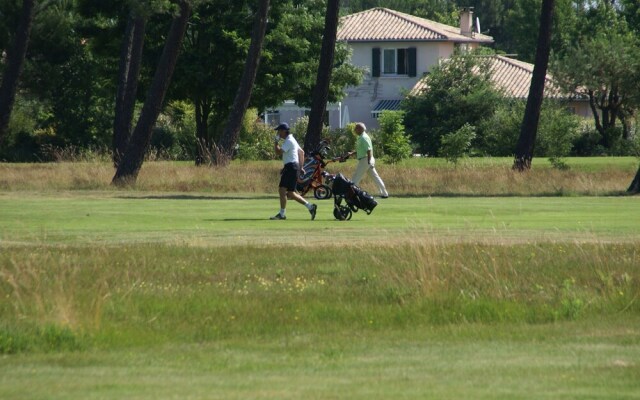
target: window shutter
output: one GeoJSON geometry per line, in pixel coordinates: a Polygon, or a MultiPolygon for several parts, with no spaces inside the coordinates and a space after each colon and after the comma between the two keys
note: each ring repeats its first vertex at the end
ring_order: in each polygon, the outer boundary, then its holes
{"type": "Polygon", "coordinates": [[[397,58],[396,67],[397,65],[396,73],[399,75],[407,75],[408,73],[407,69],[408,63],[408,54],[407,49],[398,49],[396,50],[397,54],[397,58]]]}
{"type": "Polygon", "coordinates": [[[373,48],[372,51],[372,76],[375,77],[380,77],[380,67],[381,55],[380,48],[373,48]]]}
{"type": "Polygon", "coordinates": [[[411,77],[416,77],[417,75],[417,50],[415,47],[407,48],[408,52],[408,75],[411,77]]]}

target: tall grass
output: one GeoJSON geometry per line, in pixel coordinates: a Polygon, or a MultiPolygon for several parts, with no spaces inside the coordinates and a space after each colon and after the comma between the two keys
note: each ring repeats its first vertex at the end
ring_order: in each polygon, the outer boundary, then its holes
{"type": "MultiPolygon", "coordinates": [[[[631,398],[637,392],[640,304],[640,253],[632,198],[534,199],[510,198],[390,198],[371,216],[357,215],[349,224],[332,220],[329,204],[311,225],[305,209],[292,209],[286,225],[266,220],[274,205],[280,162],[235,162],[228,168],[197,168],[185,163],[145,162],[136,187],[116,189],[109,185],[114,170],[108,161],[88,160],[76,163],[0,165],[0,398],[212,398],[336,398],[585,398],[631,398]],[[236,197],[251,197],[251,201],[237,202],[236,197]]],[[[511,172],[509,159],[468,159],[453,167],[442,160],[413,159],[397,166],[378,166],[393,196],[608,195],[622,192],[637,169],[637,159],[569,159],[570,171],[559,171],[541,163],[526,175],[511,172]]],[[[350,175],[353,161],[329,166],[350,175]]]]}
{"type": "MultiPolygon", "coordinates": [[[[531,171],[524,173],[511,171],[511,159],[464,159],[455,166],[438,159],[413,159],[397,165],[382,165],[377,166],[392,195],[475,196],[515,196],[608,195],[624,193],[637,169],[637,162],[633,157],[601,159],[567,159],[570,170],[560,170],[552,168],[547,160],[539,160],[531,171]]],[[[280,167],[280,161],[249,162],[237,161],[225,168],[207,167],[196,167],[189,163],[156,161],[144,163],[135,187],[128,189],[138,191],[232,193],[274,193],[280,167]]],[[[109,161],[86,161],[88,162],[39,164],[0,164],[0,190],[10,191],[115,190],[110,184],[114,171],[109,161]]],[[[341,172],[350,177],[353,172],[355,164],[351,162],[330,165],[326,168],[331,172],[341,172]]],[[[371,182],[366,179],[361,184],[367,190],[373,190],[371,182]]]]}
{"type": "Polygon", "coordinates": [[[196,342],[228,338],[285,337],[293,332],[313,334],[330,331],[352,334],[363,331],[476,322],[490,324],[506,322],[532,324],[600,317],[619,313],[637,315],[640,311],[640,253],[635,244],[529,244],[513,245],[408,243],[404,245],[346,248],[342,246],[306,247],[297,249],[253,246],[210,248],[162,245],[128,245],[121,247],[78,247],[8,248],[0,258],[0,352],[5,353],[84,348],[94,346],[109,348],[174,341],[196,342]]]}

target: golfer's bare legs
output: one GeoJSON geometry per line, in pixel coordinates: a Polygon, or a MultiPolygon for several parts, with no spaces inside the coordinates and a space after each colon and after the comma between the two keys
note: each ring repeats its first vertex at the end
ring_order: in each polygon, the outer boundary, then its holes
{"type": "Polygon", "coordinates": [[[280,205],[281,209],[286,209],[287,199],[294,200],[302,205],[306,205],[307,201],[300,195],[294,191],[287,191],[287,188],[283,187],[279,187],[280,205]]]}

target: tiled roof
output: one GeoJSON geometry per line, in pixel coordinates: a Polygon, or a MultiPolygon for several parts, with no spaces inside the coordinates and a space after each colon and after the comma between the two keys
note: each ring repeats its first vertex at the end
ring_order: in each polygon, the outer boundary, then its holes
{"type": "Polygon", "coordinates": [[[337,36],[338,41],[443,41],[466,42],[493,43],[493,37],[476,33],[472,37],[462,36],[460,28],[439,23],[426,19],[384,8],[375,8],[346,16],[341,18],[337,36]]]}
{"type": "MultiPolygon", "coordinates": [[[[517,98],[524,98],[528,97],[534,65],[529,63],[502,56],[491,57],[492,62],[491,67],[492,75],[492,79],[498,88],[502,89],[512,97],[517,98]]],[[[565,97],[559,88],[553,81],[551,76],[547,74],[545,80],[545,97],[550,98],[554,98],[565,97]]]]}
{"type": "MultiPolygon", "coordinates": [[[[507,96],[515,98],[526,98],[528,97],[534,65],[505,56],[497,55],[490,57],[490,67],[492,79],[497,88],[503,90],[507,96]]],[[[565,98],[572,97],[563,92],[553,81],[552,77],[547,73],[544,94],[546,98],[565,98]]],[[[427,88],[425,79],[423,77],[414,87],[411,91],[411,94],[416,95],[423,91],[427,88]]]]}

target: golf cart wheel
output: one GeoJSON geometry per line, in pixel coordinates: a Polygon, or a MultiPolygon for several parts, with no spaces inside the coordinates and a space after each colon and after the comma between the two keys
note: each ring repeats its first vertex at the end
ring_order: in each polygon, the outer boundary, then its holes
{"type": "Polygon", "coordinates": [[[339,207],[335,207],[333,213],[335,218],[339,220],[350,220],[352,217],[352,212],[348,207],[344,206],[337,206],[339,207]]]}
{"type": "Polygon", "coordinates": [[[322,185],[317,187],[314,189],[314,197],[319,200],[323,200],[328,199],[332,196],[332,190],[326,185],[322,185]]]}

